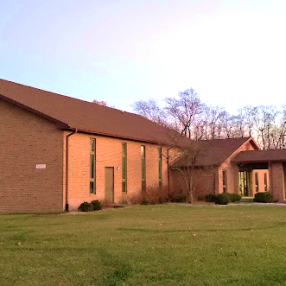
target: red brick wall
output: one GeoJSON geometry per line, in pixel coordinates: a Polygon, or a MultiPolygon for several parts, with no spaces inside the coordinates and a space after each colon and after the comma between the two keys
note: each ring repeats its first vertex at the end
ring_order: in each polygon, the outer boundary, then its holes
{"type": "Polygon", "coordinates": [[[256,192],[255,193],[256,188],[255,181],[255,173],[258,173],[258,192],[264,192],[265,190],[264,179],[264,175],[266,172],[267,178],[267,191],[268,191],[270,187],[269,182],[269,173],[267,169],[253,169],[252,174],[252,184],[253,196],[254,196],[256,192]]]}
{"type": "MultiPolygon", "coordinates": [[[[40,117],[0,100],[0,130],[2,135],[0,139],[0,163],[1,167],[0,178],[0,212],[60,212],[65,209],[66,177],[66,136],[71,133],[58,130],[54,124],[40,117]],[[36,164],[46,164],[46,169],[36,169],[36,164]]],[[[146,177],[147,187],[158,187],[158,146],[131,141],[77,133],[69,137],[69,201],[70,209],[77,209],[81,202],[97,199],[104,199],[105,191],[105,167],[114,167],[114,202],[120,202],[141,191],[141,144],[146,146],[146,177]],[[89,194],[90,138],[96,138],[96,194],[89,194]],[[122,142],[127,142],[127,194],[122,193],[122,142]]],[[[163,185],[168,185],[166,156],[163,156],[163,185]]]]}
{"type": "Polygon", "coordinates": [[[240,151],[255,150],[250,142],[246,142],[248,143],[244,144],[233,153],[226,161],[222,163],[218,170],[218,184],[216,190],[217,188],[218,193],[222,193],[223,192],[223,188],[222,171],[225,170],[227,171],[227,192],[230,193],[235,193],[240,194],[239,187],[239,170],[236,164],[231,163],[231,159],[237,155],[240,151]]]}
{"type": "MultiPolygon", "coordinates": [[[[194,170],[193,177],[193,179],[192,177],[194,189],[193,187],[193,197],[198,200],[203,200],[207,194],[211,193],[215,193],[216,178],[217,172],[217,168],[213,167],[210,167],[206,169],[200,169],[194,170]]],[[[183,190],[184,194],[188,189],[184,180],[182,173],[176,170],[172,170],[174,171],[171,171],[171,182],[170,187],[172,192],[173,191],[183,190]]],[[[188,177],[187,172],[185,169],[183,172],[185,178],[187,178],[188,177]]]]}
{"type": "Polygon", "coordinates": [[[218,173],[218,189],[217,187],[218,193],[223,193],[223,178],[222,176],[223,170],[226,170],[227,174],[227,192],[230,193],[238,193],[238,183],[239,171],[236,165],[229,162],[229,159],[228,161],[222,164],[220,168],[219,166],[218,173]]]}
{"type": "MultiPolygon", "coordinates": [[[[231,163],[231,159],[235,156],[241,151],[252,150],[254,149],[253,145],[249,142],[248,142],[239,148],[224,162],[218,167],[214,167],[204,171],[196,171],[194,177],[197,182],[197,187],[193,195],[197,198],[204,198],[208,194],[213,192],[218,193],[223,193],[223,188],[222,171],[225,170],[227,171],[227,192],[232,193],[239,193],[239,172],[238,168],[236,164],[231,163]]],[[[177,171],[171,171],[170,185],[172,189],[179,189],[186,190],[186,186],[183,179],[182,175],[177,171]]]]}
{"type": "Polygon", "coordinates": [[[62,169],[62,158],[63,132],[57,129],[54,124],[33,114],[0,100],[0,183],[0,212],[62,212],[62,180],[63,176],[62,169]],[[46,164],[46,169],[36,169],[36,164],[46,164]]]}
{"type": "MultiPolygon", "coordinates": [[[[158,187],[158,145],[148,144],[126,140],[76,133],[69,138],[69,204],[70,210],[76,210],[81,203],[85,201],[89,202],[96,199],[103,200],[105,196],[105,167],[114,167],[114,202],[121,202],[128,199],[141,191],[141,145],[146,146],[146,179],[147,187],[158,187]],[[89,190],[90,146],[90,138],[96,138],[96,194],[90,194],[89,190]],[[127,145],[127,194],[122,192],[122,144],[124,141],[127,145]]],[[[167,164],[165,156],[163,156],[163,185],[167,185],[167,164]]],[[[64,166],[65,164],[65,143],[64,145],[64,166]]],[[[65,136],[71,132],[65,132],[65,136]]],[[[64,175],[64,186],[65,184],[65,173],[64,175]]]]}
{"type": "Polygon", "coordinates": [[[284,167],[282,162],[271,162],[273,163],[269,163],[269,167],[270,187],[270,191],[273,195],[275,201],[281,202],[285,201],[285,167],[284,167]]]}

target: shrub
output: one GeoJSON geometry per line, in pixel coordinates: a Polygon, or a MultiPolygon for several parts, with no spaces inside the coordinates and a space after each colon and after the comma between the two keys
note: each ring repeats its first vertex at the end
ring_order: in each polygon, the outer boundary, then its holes
{"type": "Polygon", "coordinates": [[[94,210],[101,210],[102,208],[101,202],[98,200],[93,200],[91,203],[93,207],[94,210]]]}
{"type": "Polygon", "coordinates": [[[101,205],[101,208],[104,209],[108,208],[112,208],[114,207],[114,203],[110,201],[111,200],[104,198],[106,199],[104,199],[100,201],[101,205]]]}
{"type": "Polygon", "coordinates": [[[137,194],[137,200],[139,204],[145,204],[143,205],[152,204],[160,204],[164,203],[168,201],[168,189],[165,187],[147,187],[147,189],[139,194],[138,196],[137,194]]]}
{"type": "Polygon", "coordinates": [[[180,195],[178,196],[174,198],[173,198],[172,202],[185,203],[187,200],[187,196],[185,195],[180,195]]]}
{"type": "Polygon", "coordinates": [[[205,200],[207,202],[215,202],[217,197],[218,196],[212,193],[209,193],[211,194],[206,195],[205,200]]]}
{"type": "Polygon", "coordinates": [[[158,201],[159,204],[163,204],[167,202],[167,198],[162,196],[163,197],[159,197],[159,203],[158,201]]]}
{"type": "Polygon", "coordinates": [[[273,201],[273,195],[271,193],[267,192],[259,192],[255,194],[254,202],[268,203],[272,203],[273,201]]]}
{"type": "Polygon", "coordinates": [[[228,195],[224,194],[218,194],[216,197],[215,204],[222,205],[227,205],[230,201],[228,195]]]}
{"type": "Polygon", "coordinates": [[[183,203],[187,201],[187,196],[186,192],[185,192],[181,189],[173,189],[173,191],[172,189],[168,195],[168,200],[172,202],[176,202],[183,203]]]}
{"type": "Polygon", "coordinates": [[[123,197],[125,198],[122,198],[120,203],[124,205],[126,205],[130,203],[130,202],[127,197],[123,197]]]}
{"type": "Polygon", "coordinates": [[[241,200],[241,196],[239,194],[233,193],[227,193],[224,195],[228,196],[230,202],[236,202],[241,200]]]}
{"type": "Polygon", "coordinates": [[[79,211],[86,212],[90,212],[96,210],[100,210],[102,209],[102,205],[100,201],[96,200],[95,200],[90,203],[86,202],[82,203],[78,208],[79,211]]]}
{"type": "Polygon", "coordinates": [[[146,197],[145,196],[142,200],[141,204],[144,205],[148,205],[149,203],[146,197]]]}
{"type": "Polygon", "coordinates": [[[84,212],[90,212],[94,210],[94,208],[92,204],[87,202],[82,203],[79,207],[78,210],[84,212]]]}
{"type": "MultiPolygon", "coordinates": [[[[223,193],[225,194],[220,194],[228,198],[228,202],[236,202],[241,200],[241,196],[237,194],[233,193],[223,193]]],[[[212,193],[210,194],[208,194],[205,198],[206,202],[215,202],[215,204],[217,200],[217,196],[219,196],[212,193]]],[[[219,198],[219,201],[224,200],[224,199],[219,198]]],[[[218,203],[216,204],[220,204],[222,203],[218,203]]]]}
{"type": "Polygon", "coordinates": [[[241,196],[238,194],[234,193],[232,194],[231,195],[231,202],[236,202],[241,200],[241,196]]]}
{"type": "Polygon", "coordinates": [[[133,204],[140,204],[144,205],[155,204],[162,204],[168,202],[186,202],[187,198],[187,195],[181,190],[171,190],[169,193],[167,187],[149,187],[144,191],[140,191],[135,195],[129,197],[130,202],[133,204]]]}
{"type": "Polygon", "coordinates": [[[132,205],[141,204],[143,199],[143,195],[142,195],[141,191],[139,191],[136,193],[128,196],[128,199],[132,205]]]}

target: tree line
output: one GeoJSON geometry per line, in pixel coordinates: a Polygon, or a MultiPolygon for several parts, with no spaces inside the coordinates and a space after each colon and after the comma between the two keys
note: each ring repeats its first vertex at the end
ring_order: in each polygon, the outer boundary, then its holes
{"type": "Polygon", "coordinates": [[[179,93],[177,97],[165,97],[164,104],[162,108],[155,99],[142,100],[134,102],[133,107],[135,112],[147,118],[160,124],[173,129],[193,140],[205,140],[244,137],[253,137],[262,149],[286,149],[286,141],[285,137],[286,133],[286,104],[279,108],[276,106],[268,105],[252,106],[248,105],[239,109],[237,114],[233,115],[226,111],[224,107],[210,105],[202,101],[195,89],[191,88],[179,93]]]}

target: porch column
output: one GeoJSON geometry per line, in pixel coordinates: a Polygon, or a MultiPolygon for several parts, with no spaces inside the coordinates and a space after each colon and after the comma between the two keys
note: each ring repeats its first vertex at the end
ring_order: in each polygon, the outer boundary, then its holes
{"type": "Polygon", "coordinates": [[[234,188],[233,186],[234,193],[239,194],[240,194],[240,189],[239,174],[239,167],[236,165],[234,165],[233,168],[233,172],[234,188]]]}
{"type": "Polygon", "coordinates": [[[281,202],[285,201],[285,176],[283,164],[282,162],[269,162],[269,171],[270,187],[270,191],[273,195],[275,201],[281,202]]]}
{"type": "Polygon", "coordinates": [[[214,180],[215,194],[219,194],[220,180],[219,174],[221,170],[222,169],[218,167],[218,168],[215,169],[214,174],[214,180]]]}

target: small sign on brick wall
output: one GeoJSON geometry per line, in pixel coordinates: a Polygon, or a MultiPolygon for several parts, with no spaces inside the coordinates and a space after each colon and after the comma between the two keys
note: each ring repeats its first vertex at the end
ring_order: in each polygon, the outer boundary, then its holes
{"type": "Polygon", "coordinates": [[[46,164],[36,164],[36,169],[46,169],[46,164]]]}

